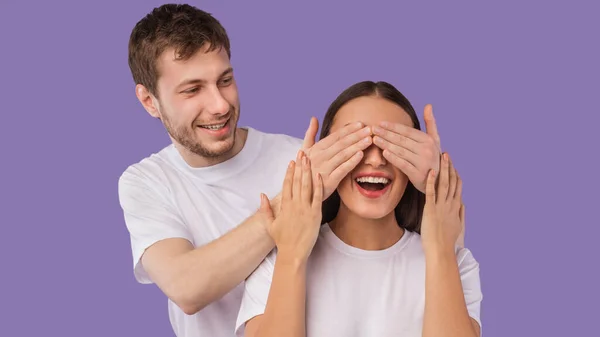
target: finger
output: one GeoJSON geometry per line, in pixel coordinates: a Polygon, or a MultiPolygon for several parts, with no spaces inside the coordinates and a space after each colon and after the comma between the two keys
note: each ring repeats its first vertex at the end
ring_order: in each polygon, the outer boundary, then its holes
{"type": "Polygon", "coordinates": [[[441,149],[441,144],[440,137],[438,131],[437,126],[434,115],[433,114],[433,109],[431,104],[427,104],[425,107],[424,112],[424,117],[426,130],[427,134],[431,136],[434,140],[435,141],[437,146],[441,149]]]}
{"type": "Polygon", "coordinates": [[[375,136],[373,140],[375,144],[383,150],[387,150],[397,156],[405,160],[411,164],[415,167],[419,167],[424,165],[420,165],[421,160],[421,156],[420,156],[409,150],[405,148],[392,143],[389,141],[378,136],[375,136]]]}
{"type": "Polygon", "coordinates": [[[292,184],[293,176],[295,168],[295,163],[292,159],[289,164],[286,173],[284,180],[282,195],[282,203],[285,201],[290,200],[292,197],[292,184]]]}
{"type": "Polygon", "coordinates": [[[435,183],[436,179],[435,171],[434,170],[430,170],[427,178],[426,187],[426,205],[435,205],[436,199],[435,183]]]}
{"type": "Polygon", "coordinates": [[[447,153],[443,153],[442,166],[440,172],[440,179],[437,194],[438,200],[445,201],[448,195],[449,181],[449,167],[447,153]]]}
{"type": "Polygon", "coordinates": [[[408,138],[418,143],[422,143],[430,141],[430,136],[422,131],[414,128],[414,127],[399,123],[393,123],[385,121],[380,122],[379,126],[385,130],[389,131],[408,138]]]}
{"type": "Polygon", "coordinates": [[[274,219],[274,215],[268,197],[263,193],[261,193],[260,196],[261,198],[260,211],[264,213],[268,216],[269,219],[274,219]]]}
{"type": "Polygon", "coordinates": [[[379,136],[373,139],[382,139],[397,146],[401,147],[414,153],[417,154],[419,153],[420,143],[418,143],[412,139],[394,132],[384,129],[380,127],[376,127],[372,129],[374,130],[374,135],[379,136]]]}
{"type": "Polygon", "coordinates": [[[456,190],[454,196],[455,199],[458,200],[462,200],[462,196],[463,184],[462,180],[459,175],[457,171],[456,174],[457,181],[456,186],[456,190]]]}
{"type": "Polygon", "coordinates": [[[448,156],[449,168],[449,184],[448,197],[447,195],[448,200],[451,200],[456,199],[455,195],[457,184],[457,174],[452,162],[452,161],[449,155],[446,156],[448,156]]]}
{"type": "Polygon", "coordinates": [[[297,156],[296,163],[293,180],[292,193],[292,198],[294,199],[298,198],[301,194],[301,190],[302,168],[303,164],[301,159],[305,156],[303,151],[299,151],[297,156]]]}
{"type": "Polygon", "coordinates": [[[464,212],[464,205],[461,204],[461,206],[459,212],[459,217],[461,226],[461,230],[457,239],[456,245],[457,245],[461,248],[465,247],[464,241],[465,237],[465,231],[464,212]]]}
{"type": "Polygon", "coordinates": [[[355,129],[345,125],[345,127],[331,134],[322,140],[318,142],[320,149],[323,149],[323,155],[326,160],[331,158],[344,149],[362,140],[362,139],[371,138],[371,127],[366,127],[355,129]],[[352,130],[351,132],[347,132],[348,130],[352,130]]]}
{"type": "Polygon", "coordinates": [[[330,157],[324,164],[322,169],[326,172],[332,172],[340,166],[352,158],[360,152],[362,157],[362,151],[369,147],[372,143],[372,138],[369,136],[349,146],[343,148],[332,157],[330,157]]]}
{"type": "Polygon", "coordinates": [[[364,155],[362,151],[356,153],[346,161],[333,170],[328,176],[328,183],[332,185],[337,186],[341,180],[349,174],[361,161],[364,155]]]}
{"type": "Polygon", "coordinates": [[[415,181],[418,179],[421,181],[419,177],[420,173],[418,168],[410,162],[386,149],[383,153],[384,158],[388,160],[392,165],[396,167],[405,174],[406,174],[410,181],[415,181]]]}
{"type": "Polygon", "coordinates": [[[321,211],[322,204],[324,191],[323,192],[324,186],[322,176],[318,173],[316,173],[316,175],[313,180],[314,184],[313,193],[313,197],[312,204],[313,202],[313,207],[316,208],[316,211],[321,211]]]}
{"type": "Polygon", "coordinates": [[[302,161],[302,182],[301,195],[302,199],[309,204],[311,203],[312,193],[312,174],[309,160],[307,156],[303,156],[302,161]]]}
{"type": "Polygon", "coordinates": [[[318,129],[318,121],[315,117],[311,117],[308,129],[306,130],[302,146],[302,150],[306,150],[312,147],[315,143],[315,141],[318,129]]]}

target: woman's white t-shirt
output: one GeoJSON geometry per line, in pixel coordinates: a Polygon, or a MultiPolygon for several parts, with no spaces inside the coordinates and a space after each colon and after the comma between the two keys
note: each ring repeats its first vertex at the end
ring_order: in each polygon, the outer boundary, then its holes
{"type": "MultiPolygon", "coordinates": [[[[396,244],[384,250],[372,251],[362,250],[348,245],[339,239],[326,223],[322,228],[318,239],[308,261],[307,276],[306,328],[308,337],[357,337],[390,336],[421,337],[425,302],[425,258],[420,235],[416,233],[407,231],[396,244]]],[[[236,325],[236,336],[243,336],[245,323],[252,318],[264,313],[273,275],[276,253],[275,249],[246,281],[243,297],[236,325]]],[[[481,325],[480,316],[480,307],[482,299],[478,263],[468,249],[457,247],[457,260],[464,294],[469,315],[481,325]]]]}

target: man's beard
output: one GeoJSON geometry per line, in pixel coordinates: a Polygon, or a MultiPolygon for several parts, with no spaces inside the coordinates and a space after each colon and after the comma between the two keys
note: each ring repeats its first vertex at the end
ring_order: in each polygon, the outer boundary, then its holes
{"type": "Polygon", "coordinates": [[[181,127],[175,127],[167,116],[163,114],[162,117],[162,122],[170,136],[188,151],[204,158],[217,158],[231,151],[234,146],[236,137],[236,117],[235,110],[232,106],[228,123],[232,131],[232,135],[225,139],[219,141],[219,146],[215,148],[208,147],[200,141],[196,141],[196,137],[195,130],[183,126],[181,127]]]}

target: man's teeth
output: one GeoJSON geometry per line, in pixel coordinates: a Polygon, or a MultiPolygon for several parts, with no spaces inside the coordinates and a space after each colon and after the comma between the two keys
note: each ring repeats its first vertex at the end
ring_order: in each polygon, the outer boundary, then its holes
{"type": "Polygon", "coordinates": [[[389,183],[389,179],[388,179],[384,177],[374,177],[367,176],[363,177],[360,177],[355,180],[359,183],[378,183],[385,184],[389,183]]]}
{"type": "Polygon", "coordinates": [[[201,126],[201,127],[212,130],[218,130],[222,128],[227,124],[225,123],[216,125],[211,125],[201,126]]]}

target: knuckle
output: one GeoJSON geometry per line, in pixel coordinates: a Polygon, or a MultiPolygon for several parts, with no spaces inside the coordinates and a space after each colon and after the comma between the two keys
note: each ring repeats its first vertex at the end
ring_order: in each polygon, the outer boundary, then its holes
{"type": "Polygon", "coordinates": [[[398,139],[397,140],[398,144],[405,146],[408,144],[408,138],[404,136],[398,136],[398,139]]]}
{"type": "Polygon", "coordinates": [[[407,154],[407,150],[404,148],[396,145],[395,147],[394,145],[394,151],[395,151],[397,155],[405,156],[407,154]]]}
{"type": "Polygon", "coordinates": [[[358,132],[355,132],[348,134],[341,138],[341,142],[342,142],[345,144],[353,143],[359,140],[360,140],[361,137],[359,133],[358,132]]]}

